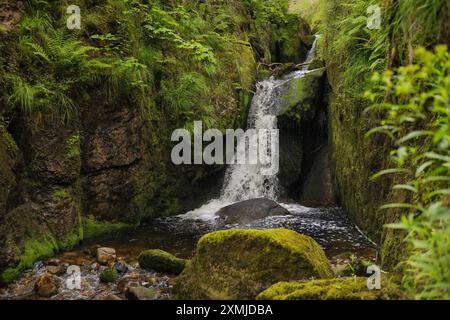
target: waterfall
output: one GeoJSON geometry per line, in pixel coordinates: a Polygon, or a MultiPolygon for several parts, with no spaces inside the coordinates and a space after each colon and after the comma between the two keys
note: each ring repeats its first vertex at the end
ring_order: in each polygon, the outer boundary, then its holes
{"type": "MultiPolygon", "coordinates": [[[[260,164],[236,164],[229,165],[226,171],[223,185],[219,197],[211,200],[199,208],[180,216],[187,219],[196,219],[207,220],[214,219],[217,211],[225,206],[241,201],[257,198],[267,198],[273,200],[278,200],[279,190],[279,184],[277,175],[265,176],[261,173],[262,167],[260,164]]],[[[277,129],[277,116],[280,111],[281,101],[281,86],[290,80],[300,78],[307,74],[310,66],[306,63],[301,69],[290,73],[280,79],[275,79],[273,76],[256,84],[256,92],[252,100],[248,116],[247,127],[251,129],[277,129]]],[[[308,54],[305,63],[311,62],[315,56],[316,46],[319,36],[317,36],[308,54]]],[[[238,142],[238,150],[241,143],[246,143],[244,138],[238,142]]]]}

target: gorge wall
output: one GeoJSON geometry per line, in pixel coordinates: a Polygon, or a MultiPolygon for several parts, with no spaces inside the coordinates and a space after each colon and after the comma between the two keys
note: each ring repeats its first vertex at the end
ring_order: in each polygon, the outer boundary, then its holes
{"type": "Polygon", "coordinates": [[[404,190],[392,190],[393,185],[406,182],[402,178],[386,175],[372,182],[371,177],[381,170],[391,168],[390,152],[395,148],[387,136],[379,135],[366,136],[367,132],[379,125],[380,113],[373,112],[369,113],[363,112],[371,103],[364,97],[364,93],[370,86],[370,80],[373,73],[412,63],[414,56],[413,47],[423,46],[431,49],[437,44],[449,44],[450,37],[448,24],[450,13],[446,1],[419,7],[416,3],[388,0],[380,2],[381,21],[380,28],[371,30],[367,26],[369,1],[353,0],[332,0],[322,2],[321,26],[319,31],[323,34],[322,51],[327,69],[327,76],[331,89],[329,100],[329,115],[332,173],[334,184],[338,199],[358,226],[373,240],[380,245],[379,259],[383,267],[390,268],[395,267],[406,251],[404,247],[404,234],[385,227],[386,224],[398,222],[404,211],[397,209],[380,210],[380,206],[390,203],[409,203],[409,196],[404,190]],[[411,18],[416,22],[411,27],[411,18]]]}

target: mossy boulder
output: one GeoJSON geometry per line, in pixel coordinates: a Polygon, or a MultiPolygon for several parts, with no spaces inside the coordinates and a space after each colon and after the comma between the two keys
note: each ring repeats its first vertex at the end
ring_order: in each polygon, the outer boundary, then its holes
{"type": "Polygon", "coordinates": [[[118,278],[118,273],[116,269],[114,268],[107,268],[100,274],[100,278],[101,282],[106,283],[114,283],[118,278]]]}
{"type": "Polygon", "coordinates": [[[315,106],[319,105],[319,101],[320,97],[318,93],[324,79],[325,68],[321,68],[319,69],[313,70],[301,77],[295,77],[288,80],[280,86],[280,94],[282,101],[280,108],[280,115],[293,115],[300,119],[312,119],[315,114],[315,106]]]}
{"type": "Polygon", "coordinates": [[[389,279],[382,280],[382,285],[381,290],[369,290],[367,286],[367,278],[363,277],[352,277],[350,278],[343,278],[315,280],[307,282],[281,282],[274,285],[261,293],[257,296],[257,300],[368,300],[391,299],[397,299],[401,297],[401,293],[397,286],[389,279]]]}
{"type": "Polygon", "coordinates": [[[173,293],[176,299],[254,299],[258,293],[278,282],[294,279],[299,280],[314,278],[330,278],[332,274],[330,265],[323,251],[317,243],[311,238],[287,229],[271,229],[269,230],[230,230],[214,232],[203,236],[198,243],[196,253],[192,261],[175,281],[173,293]]]}
{"type": "Polygon", "coordinates": [[[173,274],[180,274],[186,266],[186,260],[178,258],[169,253],[162,250],[156,249],[143,251],[139,256],[138,259],[140,267],[147,270],[152,270],[158,272],[168,273],[173,274]]]}

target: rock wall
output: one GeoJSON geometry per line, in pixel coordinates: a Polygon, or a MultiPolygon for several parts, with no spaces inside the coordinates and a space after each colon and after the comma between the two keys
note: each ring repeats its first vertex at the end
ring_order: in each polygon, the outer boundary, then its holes
{"type": "Polygon", "coordinates": [[[284,103],[278,122],[280,133],[280,169],[279,178],[282,189],[282,196],[296,200],[302,205],[315,207],[336,205],[331,181],[328,151],[328,112],[327,108],[328,88],[326,81],[325,69],[320,67],[312,71],[303,77],[289,81],[284,86],[282,95],[284,103]]]}

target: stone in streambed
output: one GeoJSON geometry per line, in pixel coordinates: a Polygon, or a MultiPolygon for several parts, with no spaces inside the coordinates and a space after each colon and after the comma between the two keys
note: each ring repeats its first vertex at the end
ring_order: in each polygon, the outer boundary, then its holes
{"type": "Polygon", "coordinates": [[[153,289],[147,288],[140,286],[136,286],[134,287],[130,287],[126,293],[126,296],[128,300],[154,300],[157,298],[157,294],[155,290],[153,289]]]}
{"type": "Polygon", "coordinates": [[[65,273],[66,272],[66,268],[64,266],[60,265],[61,266],[46,266],[46,269],[48,273],[55,275],[61,275],[65,273]]]}
{"type": "Polygon", "coordinates": [[[168,273],[173,274],[180,274],[184,269],[186,264],[186,260],[178,258],[169,253],[162,250],[155,249],[143,251],[139,256],[138,259],[140,267],[147,270],[152,270],[158,272],[168,273]]]}
{"type": "Polygon", "coordinates": [[[116,259],[116,250],[112,248],[102,247],[97,249],[97,259],[98,263],[103,264],[105,264],[104,265],[115,261],[116,259]]]}
{"type": "Polygon", "coordinates": [[[261,292],[277,282],[292,280],[304,280],[312,278],[329,278],[333,275],[329,262],[320,246],[311,238],[287,229],[273,229],[269,230],[230,230],[214,232],[203,236],[198,243],[195,256],[180,276],[175,279],[173,291],[175,299],[253,299],[261,292]]]}
{"type": "Polygon", "coordinates": [[[117,291],[120,293],[124,293],[128,292],[129,288],[134,287],[136,287],[140,285],[138,279],[133,277],[124,277],[118,282],[117,287],[117,291]]]}
{"type": "Polygon", "coordinates": [[[58,292],[59,284],[59,283],[58,279],[54,276],[50,274],[45,274],[41,276],[37,279],[37,280],[34,287],[36,294],[42,297],[49,298],[54,295],[58,292]]]}
{"type": "Polygon", "coordinates": [[[284,208],[274,201],[264,198],[257,199],[253,199],[240,202],[225,207],[221,209],[217,212],[217,215],[223,218],[226,223],[233,224],[239,223],[240,224],[245,224],[250,223],[257,220],[261,220],[266,218],[270,216],[289,215],[290,214],[288,210],[284,208]]]}
{"type": "Polygon", "coordinates": [[[114,268],[107,268],[100,274],[100,278],[101,282],[106,283],[113,283],[117,280],[118,276],[117,270],[114,268]]]}

